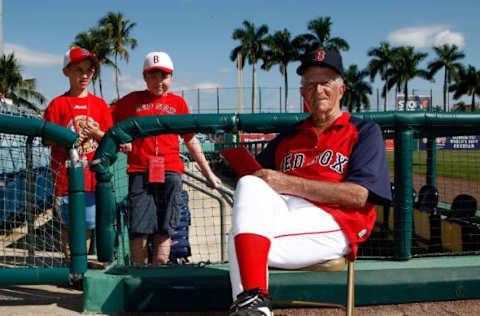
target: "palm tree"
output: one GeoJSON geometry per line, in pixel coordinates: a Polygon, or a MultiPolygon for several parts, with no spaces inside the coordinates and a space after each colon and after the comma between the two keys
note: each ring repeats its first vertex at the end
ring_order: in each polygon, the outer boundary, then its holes
{"type": "Polygon", "coordinates": [[[465,112],[470,111],[470,105],[466,104],[464,101],[460,101],[453,106],[452,110],[456,112],[465,112]]]}
{"type": "Polygon", "coordinates": [[[300,51],[305,41],[305,36],[300,35],[291,40],[291,34],[286,28],[282,31],[278,31],[272,35],[268,36],[265,40],[268,48],[263,59],[264,62],[261,68],[268,71],[272,66],[278,64],[280,72],[284,78],[285,98],[285,112],[288,112],[288,80],[287,67],[290,62],[300,59],[300,51]]]}
{"type": "Polygon", "coordinates": [[[472,96],[472,101],[470,107],[471,112],[475,112],[475,96],[480,94],[480,71],[477,71],[473,65],[469,65],[467,69],[461,67],[458,74],[458,79],[454,84],[450,86],[449,90],[454,92],[454,99],[456,100],[460,98],[465,95],[472,96]]]}
{"type": "Polygon", "coordinates": [[[365,110],[368,110],[370,106],[369,95],[371,95],[372,91],[371,85],[363,79],[369,75],[368,70],[359,71],[357,65],[351,65],[344,74],[344,81],[346,88],[344,95],[342,99],[342,106],[348,107],[348,111],[352,112],[355,106],[356,111],[360,112],[362,108],[362,104],[365,110]]]}
{"type": "Polygon", "coordinates": [[[115,81],[117,93],[117,99],[120,98],[118,78],[120,74],[120,70],[118,64],[118,58],[123,59],[128,63],[129,57],[127,46],[133,49],[137,46],[137,40],[130,37],[130,33],[136,25],[136,23],[124,18],[122,13],[108,12],[106,16],[99,20],[99,26],[103,27],[103,28],[113,53],[114,57],[114,64],[118,66],[115,67],[115,81]]]}
{"type": "Polygon", "coordinates": [[[30,100],[32,99],[44,105],[46,99],[43,95],[35,90],[36,84],[36,79],[23,79],[21,72],[20,66],[13,53],[8,55],[3,54],[0,60],[0,94],[7,98],[11,99],[18,106],[23,106],[33,110],[38,113],[42,111],[30,100]]]}
{"type": "Polygon", "coordinates": [[[95,84],[96,80],[98,79],[100,94],[103,99],[103,88],[101,74],[101,65],[110,65],[116,68],[116,64],[111,61],[108,56],[111,52],[108,40],[106,36],[106,32],[102,29],[96,28],[91,28],[86,32],[82,32],[76,35],[75,39],[72,46],[85,48],[97,56],[99,63],[98,67],[92,81],[94,92],[96,95],[95,84]]]}
{"type": "Polygon", "coordinates": [[[248,57],[248,61],[252,66],[252,113],[256,112],[255,111],[256,87],[256,62],[264,57],[264,46],[266,43],[265,37],[268,32],[268,26],[264,24],[257,29],[254,24],[246,20],[242,23],[245,28],[238,28],[233,31],[232,38],[235,40],[239,40],[241,44],[233,49],[230,55],[230,59],[234,61],[238,59],[239,54],[241,54],[241,68],[243,69],[245,58],[248,57]]]}
{"type": "Polygon", "coordinates": [[[387,85],[391,87],[396,84],[398,91],[401,91],[403,85],[405,111],[407,110],[408,94],[408,82],[416,77],[420,77],[431,81],[428,71],[421,69],[417,69],[421,61],[429,55],[425,53],[415,53],[414,47],[410,46],[406,47],[402,46],[394,50],[395,52],[392,67],[387,72],[387,85]]]}
{"type": "Polygon", "coordinates": [[[339,50],[348,51],[349,49],[349,45],[346,40],[339,37],[331,37],[331,17],[319,17],[312,20],[308,24],[306,28],[314,34],[305,34],[309,43],[307,47],[307,51],[318,49],[331,49],[339,52],[339,50]]]}
{"type": "Polygon", "coordinates": [[[430,71],[430,76],[432,77],[442,68],[444,68],[444,84],[443,88],[444,96],[444,111],[448,111],[449,109],[448,87],[451,82],[453,76],[457,74],[459,70],[463,65],[454,61],[464,58],[465,56],[462,51],[458,51],[458,46],[454,45],[449,45],[445,44],[445,45],[438,47],[433,48],[436,53],[438,57],[437,59],[430,63],[429,62],[428,68],[430,71]]]}
{"type": "Polygon", "coordinates": [[[368,51],[368,55],[375,58],[371,59],[367,67],[370,76],[370,80],[373,82],[376,75],[379,74],[381,79],[385,81],[382,91],[382,96],[384,96],[384,111],[387,111],[388,99],[388,92],[391,88],[388,86],[387,75],[387,70],[392,67],[395,49],[390,47],[390,44],[386,42],[381,42],[380,47],[371,49],[368,51]]]}

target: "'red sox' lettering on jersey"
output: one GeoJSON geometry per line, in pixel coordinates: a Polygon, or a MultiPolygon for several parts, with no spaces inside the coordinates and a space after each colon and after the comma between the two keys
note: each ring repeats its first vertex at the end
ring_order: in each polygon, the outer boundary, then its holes
{"type": "MultiPolygon", "coordinates": [[[[112,115],[115,123],[128,118],[137,117],[148,115],[167,115],[188,114],[189,110],[185,100],[180,96],[170,93],[163,96],[155,96],[147,90],[130,93],[118,101],[113,107],[112,115]]],[[[165,158],[165,170],[183,173],[184,167],[179,155],[179,142],[178,135],[174,134],[163,134],[155,137],[143,138],[137,138],[132,142],[133,147],[128,156],[128,161],[129,167],[127,172],[142,172],[147,170],[149,162],[158,150],[165,158]]],[[[185,134],[180,136],[186,141],[190,140],[195,134],[185,134]]]]}
{"type": "Polygon", "coordinates": [[[154,111],[159,112],[155,114],[175,114],[176,112],[176,108],[168,105],[169,104],[164,104],[160,103],[156,104],[152,103],[147,103],[145,104],[141,104],[135,105],[135,112],[137,113],[145,111],[154,111]]]}
{"type": "Polygon", "coordinates": [[[282,162],[280,166],[280,170],[285,173],[301,168],[305,168],[316,167],[312,170],[316,170],[317,164],[325,168],[329,168],[335,172],[343,174],[349,159],[339,152],[336,153],[332,150],[326,150],[319,154],[305,152],[307,153],[290,153],[282,159],[282,162]],[[336,159],[332,158],[336,157],[336,159]]]}

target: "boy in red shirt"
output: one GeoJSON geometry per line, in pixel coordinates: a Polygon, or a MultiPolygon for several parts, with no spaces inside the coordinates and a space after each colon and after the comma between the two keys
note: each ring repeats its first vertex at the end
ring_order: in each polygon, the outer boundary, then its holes
{"type": "MultiPolygon", "coordinates": [[[[91,231],[95,226],[95,179],[86,164],[92,159],[105,131],[109,129],[113,124],[110,110],[104,100],[93,95],[88,92],[88,87],[90,83],[98,65],[98,59],[86,49],[80,48],[72,48],[65,54],[63,73],[69,79],[70,87],[68,91],[52,100],[44,112],[43,119],[66,127],[80,134],[78,152],[85,165],[84,173],[86,208],[87,248],[89,248],[91,231]]],[[[51,151],[51,165],[57,200],[57,205],[62,205],[61,213],[63,222],[62,235],[62,247],[67,263],[70,263],[70,251],[68,243],[68,233],[67,228],[69,224],[68,203],[68,182],[66,174],[66,168],[70,161],[69,155],[66,149],[59,145],[44,139],[44,144],[52,146],[51,151]]]]}
{"type": "MultiPolygon", "coordinates": [[[[179,140],[177,134],[165,134],[148,138],[137,138],[131,143],[122,146],[120,150],[128,152],[128,165],[129,183],[128,206],[130,216],[130,227],[132,260],[136,264],[148,264],[147,244],[148,236],[153,234],[153,264],[167,264],[169,256],[171,243],[170,235],[178,225],[180,218],[180,206],[182,186],[181,177],[184,167],[179,155],[179,140]]],[[[115,123],[131,117],[150,115],[163,115],[188,114],[189,110],[185,100],[180,96],[167,92],[172,82],[173,62],[165,52],[150,52],[145,58],[143,70],[143,76],[147,86],[147,90],[133,92],[120,99],[113,107],[112,115],[115,123]]],[[[181,135],[189,151],[213,187],[217,187],[222,182],[215,175],[210,168],[199,143],[194,134],[181,135]]]]}

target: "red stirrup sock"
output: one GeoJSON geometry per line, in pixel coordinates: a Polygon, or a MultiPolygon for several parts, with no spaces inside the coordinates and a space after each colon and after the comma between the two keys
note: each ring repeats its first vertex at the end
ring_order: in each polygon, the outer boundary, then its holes
{"type": "Polygon", "coordinates": [[[271,243],[269,239],[263,236],[249,233],[237,234],[234,239],[237,257],[242,283],[244,290],[259,288],[266,294],[268,294],[267,283],[267,273],[268,255],[271,243]]]}

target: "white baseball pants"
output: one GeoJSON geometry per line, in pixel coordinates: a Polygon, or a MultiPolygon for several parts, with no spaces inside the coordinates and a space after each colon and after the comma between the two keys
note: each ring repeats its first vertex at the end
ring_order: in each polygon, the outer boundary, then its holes
{"type": "Polygon", "coordinates": [[[268,266],[286,269],[296,269],[343,256],[350,252],[349,242],[332,216],[320,208],[302,198],[288,195],[281,195],[277,193],[264,181],[258,177],[249,175],[241,178],[237,184],[232,213],[232,227],[229,238],[228,252],[230,267],[230,275],[233,299],[243,291],[236,254],[234,239],[237,234],[248,233],[260,235],[269,239],[271,243],[270,251],[268,255],[268,266]]]}

